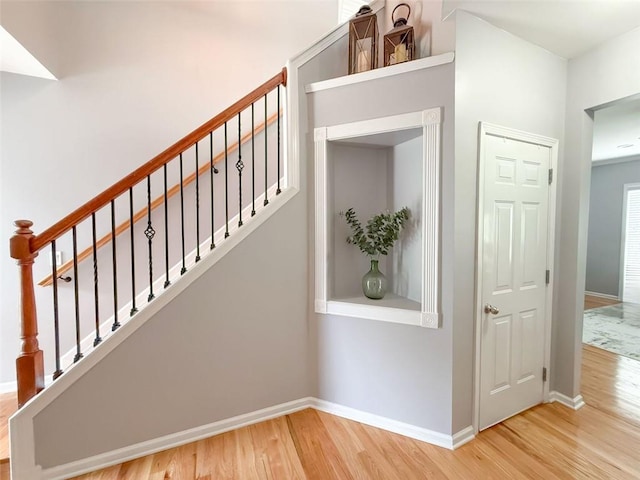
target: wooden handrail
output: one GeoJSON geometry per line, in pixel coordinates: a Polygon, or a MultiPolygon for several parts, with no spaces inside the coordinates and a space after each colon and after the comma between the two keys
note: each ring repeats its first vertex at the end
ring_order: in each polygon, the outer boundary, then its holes
{"type": "MultiPolygon", "coordinates": [[[[280,114],[279,112],[270,116],[267,120],[266,124],[263,122],[254,128],[253,131],[246,134],[242,137],[240,142],[235,142],[227,148],[227,154],[237,150],[239,144],[243,144],[249,141],[252,135],[260,133],[267,127],[273,124],[280,114]]],[[[225,156],[224,151],[214,156],[213,161],[204,164],[198,170],[198,176],[206,173],[211,167],[224,159],[225,156]]],[[[72,258],[57,268],[57,274],[61,275],[72,269],[74,264],[72,258]]],[[[126,231],[130,227],[131,221],[126,219],[115,228],[115,237],[126,231]]],[[[96,241],[96,250],[108,244],[111,240],[112,236],[111,231],[96,241]]],[[[79,263],[92,255],[93,247],[91,246],[81,251],[77,256],[77,262],[79,263]]],[[[133,219],[133,224],[147,216],[148,212],[146,205],[134,214],[133,219]]],[[[164,193],[153,200],[150,206],[152,211],[164,203],[164,193]]],[[[180,190],[180,184],[178,183],[167,190],[167,200],[177,194],[180,190]]],[[[38,283],[39,286],[50,286],[53,282],[53,275],[49,274],[38,283]]],[[[194,171],[182,181],[183,187],[188,185],[195,181],[196,174],[194,171]]]]}
{"type": "Polygon", "coordinates": [[[266,95],[280,84],[286,86],[287,75],[285,67],[279,73],[216,116],[193,131],[189,134],[137,169],[47,229],[40,234],[30,239],[30,252],[35,253],[65,233],[95,212],[140,182],[183,152],[214,130],[223,125],[252,104],[266,95]]]}

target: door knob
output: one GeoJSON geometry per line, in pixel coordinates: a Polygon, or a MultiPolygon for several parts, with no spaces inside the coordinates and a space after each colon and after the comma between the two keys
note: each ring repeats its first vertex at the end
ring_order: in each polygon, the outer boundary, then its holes
{"type": "Polygon", "coordinates": [[[494,315],[500,314],[499,313],[499,309],[494,306],[489,304],[485,304],[484,308],[484,312],[488,314],[490,313],[494,315]]]}

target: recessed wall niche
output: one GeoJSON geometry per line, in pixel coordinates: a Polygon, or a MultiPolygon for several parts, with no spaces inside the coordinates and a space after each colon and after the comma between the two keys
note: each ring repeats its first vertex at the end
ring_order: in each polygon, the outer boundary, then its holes
{"type": "Polygon", "coordinates": [[[315,207],[316,249],[315,310],[319,313],[349,316],[435,328],[440,325],[439,304],[439,176],[441,109],[435,109],[315,129],[316,191],[315,207]],[[369,267],[369,258],[355,246],[345,243],[350,230],[341,213],[353,206],[363,226],[372,215],[385,211],[396,211],[405,206],[409,207],[411,216],[390,254],[380,258],[380,268],[389,280],[389,290],[383,300],[370,300],[362,294],[361,279],[369,267]]]}

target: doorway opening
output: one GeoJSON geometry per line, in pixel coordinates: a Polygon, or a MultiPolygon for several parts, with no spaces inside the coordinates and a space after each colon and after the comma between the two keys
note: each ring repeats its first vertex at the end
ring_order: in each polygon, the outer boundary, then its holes
{"type": "Polygon", "coordinates": [[[585,307],[583,327],[583,343],[640,361],[640,140],[637,127],[640,116],[640,98],[622,99],[604,108],[595,111],[593,130],[593,161],[591,171],[591,182],[585,289],[585,307]]]}

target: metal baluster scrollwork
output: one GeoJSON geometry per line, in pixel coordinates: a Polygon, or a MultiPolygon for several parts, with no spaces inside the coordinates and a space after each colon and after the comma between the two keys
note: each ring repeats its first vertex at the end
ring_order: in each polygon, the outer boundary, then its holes
{"type": "Polygon", "coordinates": [[[224,147],[225,169],[224,175],[225,179],[225,233],[224,238],[228,238],[230,234],[229,231],[229,218],[228,195],[228,148],[227,125],[227,121],[224,124],[224,147]]]}
{"type": "Polygon", "coordinates": [[[244,164],[242,160],[241,146],[242,144],[241,121],[241,115],[242,114],[238,113],[238,159],[235,165],[238,172],[238,181],[239,203],[239,209],[238,216],[239,214],[238,227],[240,227],[243,225],[242,216],[242,171],[244,167],[244,164]]]}
{"type": "Polygon", "coordinates": [[[98,273],[97,248],[96,243],[96,227],[95,212],[91,213],[92,227],[92,242],[93,264],[94,290],[95,325],[95,336],[93,344],[94,347],[98,345],[102,340],[100,333],[99,306],[99,296],[98,273]]]}
{"type": "Polygon", "coordinates": [[[155,298],[153,287],[153,261],[152,242],[156,232],[155,231],[152,226],[151,213],[151,183],[150,176],[147,176],[147,228],[143,231],[148,241],[148,260],[149,282],[149,294],[147,299],[149,302],[155,298]]]}

